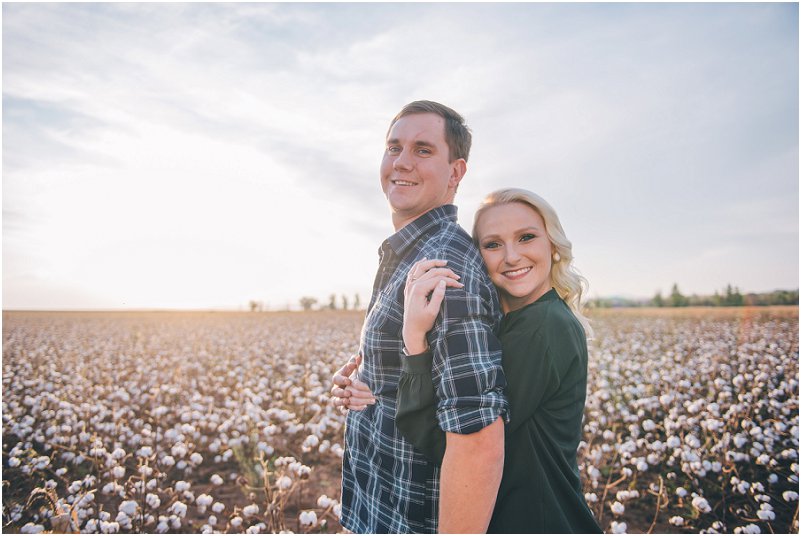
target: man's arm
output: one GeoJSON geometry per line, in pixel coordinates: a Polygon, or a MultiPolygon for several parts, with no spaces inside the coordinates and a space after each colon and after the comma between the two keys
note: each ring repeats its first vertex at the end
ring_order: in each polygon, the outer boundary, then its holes
{"type": "Polygon", "coordinates": [[[477,432],[469,434],[446,433],[446,450],[441,470],[440,483],[439,533],[486,533],[494,507],[503,471],[504,453],[504,427],[503,418],[499,417],[495,422],[477,432]]]}
{"type": "Polygon", "coordinates": [[[508,403],[503,393],[506,383],[501,364],[501,345],[493,329],[496,323],[497,299],[494,289],[485,274],[479,257],[467,251],[460,256],[455,254],[457,247],[447,247],[444,256],[465,287],[447,289],[438,322],[427,338],[433,354],[432,374],[437,400],[436,416],[440,427],[446,434],[446,448],[440,472],[439,530],[444,533],[486,533],[492,515],[503,471],[504,453],[504,426],[508,413],[508,403]]]}

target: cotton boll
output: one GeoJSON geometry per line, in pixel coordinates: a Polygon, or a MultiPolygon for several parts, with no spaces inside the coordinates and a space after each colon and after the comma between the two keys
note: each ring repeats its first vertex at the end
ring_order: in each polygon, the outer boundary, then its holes
{"type": "Polygon", "coordinates": [[[706,499],[702,497],[695,497],[692,501],[692,505],[699,511],[702,513],[708,513],[711,511],[711,507],[706,499]]]}
{"type": "Polygon", "coordinates": [[[302,526],[317,526],[317,514],[313,511],[304,511],[299,514],[299,521],[302,526]]]}
{"type": "Polygon", "coordinates": [[[627,529],[627,524],[624,522],[611,521],[610,528],[611,533],[616,534],[625,534],[627,529]]]}
{"type": "Polygon", "coordinates": [[[136,501],[128,500],[121,503],[119,507],[119,511],[125,513],[129,517],[133,517],[137,510],[138,506],[136,501]]]}

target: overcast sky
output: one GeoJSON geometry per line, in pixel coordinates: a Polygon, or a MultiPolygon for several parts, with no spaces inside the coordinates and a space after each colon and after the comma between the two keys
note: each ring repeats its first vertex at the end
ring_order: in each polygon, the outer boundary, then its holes
{"type": "Polygon", "coordinates": [[[798,4],[4,4],[3,9],[3,308],[237,308],[253,298],[279,308],[307,294],[324,300],[332,292],[368,297],[377,264],[377,247],[392,231],[389,209],[380,189],[378,172],[388,120],[408,101],[431,98],[463,113],[474,132],[473,152],[457,199],[462,226],[470,229],[475,208],[484,194],[503,186],[525,187],[542,195],[557,209],[592,297],[616,295],[649,297],[677,283],[684,293],[710,294],[730,283],[746,291],[798,288],[799,230],[798,4]]]}

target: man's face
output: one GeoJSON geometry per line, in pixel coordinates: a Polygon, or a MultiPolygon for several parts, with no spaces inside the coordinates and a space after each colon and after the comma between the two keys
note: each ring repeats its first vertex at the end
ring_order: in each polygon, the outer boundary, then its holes
{"type": "Polygon", "coordinates": [[[387,137],[386,147],[380,170],[382,188],[391,206],[394,228],[398,230],[431,209],[453,202],[456,188],[466,169],[464,158],[449,162],[449,148],[445,140],[445,120],[433,112],[402,116],[392,127],[387,137]]]}

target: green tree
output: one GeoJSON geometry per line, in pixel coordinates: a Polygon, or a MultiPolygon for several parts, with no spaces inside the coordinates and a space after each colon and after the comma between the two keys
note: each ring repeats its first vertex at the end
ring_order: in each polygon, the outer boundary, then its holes
{"type": "Polygon", "coordinates": [[[735,306],[742,306],[744,303],[744,299],[738,287],[735,287],[734,290],[732,297],[732,305],[735,306]]]}
{"type": "Polygon", "coordinates": [[[670,305],[673,307],[683,307],[688,305],[688,301],[686,297],[679,291],[678,284],[674,283],[671,291],[670,300],[670,305]]]}
{"type": "Polygon", "coordinates": [[[723,305],[727,306],[731,306],[733,301],[733,289],[731,284],[727,284],[727,285],[724,292],[725,292],[723,300],[723,305]]]}
{"type": "Polygon", "coordinates": [[[665,305],[664,299],[661,294],[661,291],[657,291],[657,292],[651,301],[652,306],[657,307],[664,307],[665,305]]]}
{"type": "Polygon", "coordinates": [[[308,311],[312,309],[315,304],[319,301],[313,297],[303,296],[299,301],[301,306],[304,311],[308,311]]]}
{"type": "Polygon", "coordinates": [[[744,298],[740,291],[738,287],[734,287],[730,284],[727,284],[725,291],[725,294],[723,298],[723,304],[727,306],[742,306],[744,303],[744,298]]]}

